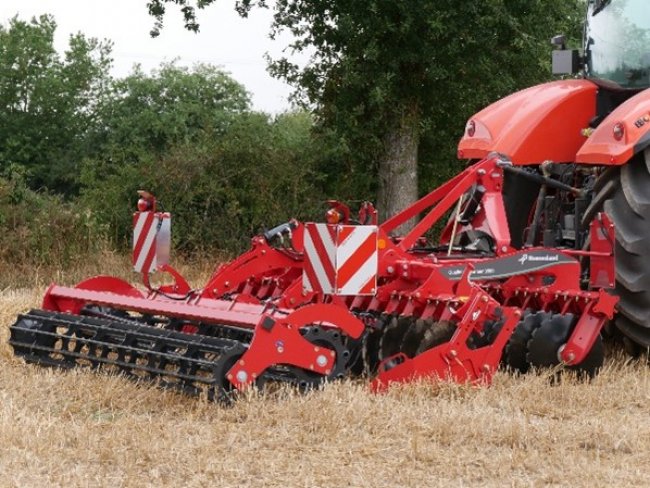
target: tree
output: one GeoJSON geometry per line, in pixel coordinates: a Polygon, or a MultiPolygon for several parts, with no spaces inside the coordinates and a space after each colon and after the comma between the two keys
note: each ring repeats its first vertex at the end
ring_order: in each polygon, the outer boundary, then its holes
{"type": "Polygon", "coordinates": [[[27,171],[27,179],[32,189],[43,186],[68,194],[75,192],[80,160],[85,149],[86,136],[97,121],[97,109],[110,80],[109,76],[111,44],[77,34],[70,36],[68,48],[61,59],[53,44],[56,23],[51,16],[45,15],[27,22],[14,18],[5,26],[0,25],[0,172],[5,173],[13,164],[27,171]]]}
{"type": "MultiPolygon", "coordinates": [[[[290,47],[296,51],[314,50],[312,62],[302,68],[287,59],[273,60],[270,71],[296,85],[304,102],[316,104],[325,124],[336,127],[353,141],[363,141],[369,134],[372,143],[352,146],[369,148],[369,153],[378,155],[378,202],[384,216],[391,216],[417,197],[417,154],[423,137],[429,139],[438,134],[449,136],[448,128],[453,126],[456,140],[467,116],[480,106],[519,87],[546,79],[548,75],[548,38],[562,30],[578,31],[583,4],[581,0],[558,2],[547,0],[489,0],[481,1],[435,0],[413,0],[406,2],[387,0],[369,0],[361,2],[346,0],[277,0],[273,8],[275,13],[271,37],[283,30],[289,30],[297,39],[290,47]]],[[[148,3],[150,11],[157,19],[157,28],[161,27],[166,3],[175,3],[182,7],[188,29],[198,30],[194,8],[188,0],[155,0],[148,3]]],[[[244,17],[254,6],[267,7],[265,0],[240,0],[236,6],[244,17]]],[[[215,0],[199,0],[195,6],[203,8],[215,0]]]]}

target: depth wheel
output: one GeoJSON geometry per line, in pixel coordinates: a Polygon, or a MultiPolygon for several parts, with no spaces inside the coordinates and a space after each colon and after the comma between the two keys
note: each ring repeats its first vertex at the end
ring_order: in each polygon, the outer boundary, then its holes
{"type": "Polygon", "coordinates": [[[307,389],[319,386],[326,381],[335,380],[344,378],[351,355],[350,351],[345,347],[342,336],[340,331],[336,329],[325,330],[317,326],[312,326],[304,329],[303,337],[313,344],[327,349],[322,354],[329,354],[329,351],[335,351],[335,359],[333,367],[330,373],[325,376],[310,371],[304,370],[305,375],[314,380],[312,385],[305,386],[307,389]]]}
{"type": "MultiPolygon", "coordinates": [[[[532,337],[528,344],[528,351],[527,359],[531,366],[545,368],[557,366],[561,364],[559,356],[560,350],[569,338],[576,320],[573,314],[556,314],[544,320],[542,324],[532,332],[532,337]]],[[[602,339],[598,336],[591,349],[582,362],[576,365],[566,366],[562,369],[575,372],[580,379],[594,378],[604,363],[604,351],[602,339]]]]}
{"type": "Polygon", "coordinates": [[[402,344],[414,321],[412,317],[393,316],[390,319],[380,339],[379,356],[379,360],[380,362],[402,351],[402,344]]]}
{"type": "Polygon", "coordinates": [[[236,345],[226,350],[216,362],[214,369],[214,385],[208,389],[208,400],[215,401],[228,405],[235,401],[239,392],[227,377],[229,371],[239,360],[248,349],[242,345],[236,345]]]}
{"type": "Polygon", "coordinates": [[[532,337],[534,331],[539,328],[544,320],[550,317],[550,314],[543,312],[526,312],[523,318],[517,325],[504,349],[503,358],[503,362],[507,368],[513,371],[524,374],[529,370],[530,366],[527,356],[529,351],[528,344],[532,337]]]}
{"type": "Polygon", "coordinates": [[[416,352],[416,355],[421,354],[437,346],[450,341],[454,334],[457,328],[452,322],[446,321],[439,321],[432,324],[432,326],[425,332],[423,339],[416,352]]]}

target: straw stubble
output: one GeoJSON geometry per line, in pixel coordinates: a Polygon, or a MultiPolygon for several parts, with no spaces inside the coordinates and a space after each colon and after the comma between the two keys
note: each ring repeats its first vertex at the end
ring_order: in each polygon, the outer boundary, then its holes
{"type": "Polygon", "coordinates": [[[230,408],[131,382],[123,378],[80,371],[60,372],[30,366],[13,357],[7,342],[8,327],[17,313],[39,304],[43,288],[1,292],[0,299],[1,346],[0,357],[0,486],[205,486],[306,487],[501,486],[643,486],[650,480],[650,386],[648,365],[619,358],[609,359],[605,370],[590,384],[565,381],[552,387],[544,374],[516,377],[500,372],[491,388],[473,388],[456,385],[419,383],[396,389],[385,395],[372,395],[363,381],[338,383],[304,396],[287,391],[266,396],[248,395],[230,408]]]}

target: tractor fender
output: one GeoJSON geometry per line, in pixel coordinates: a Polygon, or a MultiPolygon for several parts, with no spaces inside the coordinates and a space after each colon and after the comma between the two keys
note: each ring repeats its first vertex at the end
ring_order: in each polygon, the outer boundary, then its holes
{"type": "Polygon", "coordinates": [[[594,131],[576,155],[576,162],[593,164],[612,165],[621,165],[627,162],[636,154],[646,149],[650,144],[650,89],[646,89],[628,100],[612,112],[594,131]]]}
{"type": "Polygon", "coordinates": [[[573,162],[576,154],[585,141],[582,130],[588,127],[590,120],[595,116],[597,85],[587,80],[560,80],[539,85],[517,92],[498,101],[479,112],[468,121],[464,135],[458,146],[458,158],[463,159],[482,159],[492,152],[497,152],[506,156],[516,165],[538,164],[548,160],[556,162],[573,162]]]}

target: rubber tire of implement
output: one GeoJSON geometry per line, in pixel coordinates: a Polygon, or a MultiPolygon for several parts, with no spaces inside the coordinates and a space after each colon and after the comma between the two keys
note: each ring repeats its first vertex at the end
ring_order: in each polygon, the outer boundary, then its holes
{"type": "Polygon", "coordinates": [[[517,325],[504,349],[503,358],[503,363],[514,372],[525,373],[530,369],[530,364],[527,358],[528,354],[528,344],[532,337],[534,331],[541,326],[542,322],[551,316],[545,312],[538,312],[534,313],[526,312],[521,320],[517,325]]]}
{"type": "Polygon", "coordinates": [[[208,389],[208,399],[211,401],[216,401],[225,405],[230,405],[237,397],[240,392],[234,387],[226,377],[229,370],[233,367],[246,351],[246,347],[242,345],[237,345],[225,350],[223,355],[219,358],[215,364],[213,373],[215,384],[208,389]]]}
{"type": "Polygon", "coordinates": [[[425,332],[423,339],[416,352],[416,356],[425,352],[437,346],[450,341],[457,327],[453,323],[445,321],[439,321],[433,323],[431,327],[425,332]]]}
{"type": "Polygon", "coordinates": [[[411,326],[405,335],[402,342],[401,351],[410,358],[414,357],[416,354],[427,333],[427,331],[431,326],[430,321],[422,319],[414,319],[411,326]]]}
{"type": "MultiPolygon", "coordinates": [[[[558,353],[561,346],[565,344],[571,334],[576,318],[571,314],[557,314],[547,316],[540,326],[533,330],[531,339],[528,344],[528,361],[532,366],[544,368],[554,367],[560,364],[558,353]]],[[[564,369],[575,372],[580,379],[589,379],[595,377],[603,365],[604,357],[604,351],[602,339],[598,336],[591,349],[581,363],[571,366],[565,366],[564,369]]]]}
{"type": "Polygon", "coordinates": [[[379,358],[380,342],[386,325],[390,320],[391,316],[382,314],[377,320],[376,327],[365,332],[362,344],[362,358],[366,373],[370,378],[376,374],[379,363],[379,358]]]}
{"type": "Polygon", "coordinates": [[[379,341],[379,351],[378,358],[380,362],[402,351],[402,345],[406,336],[414,321],[411,317],[397,316],[392,316],[387,322],[387,326],[384,328],[383,333],[379,341]]]}
{"type": "Polygon", "coordinates": [[[616,229],[616,293],[620,298],[615,326],[627,340],[628,346],[637,345],[641,347],[627,347],[628,351],[639,353],[641,348],[646,349],[650,347],[650,147],[620,168],[609,168],[601,177],[597,184],[593,202],[585,213],[582,225],[586,229],[598,210],[604,210],[614,222],[616,229]]]}

